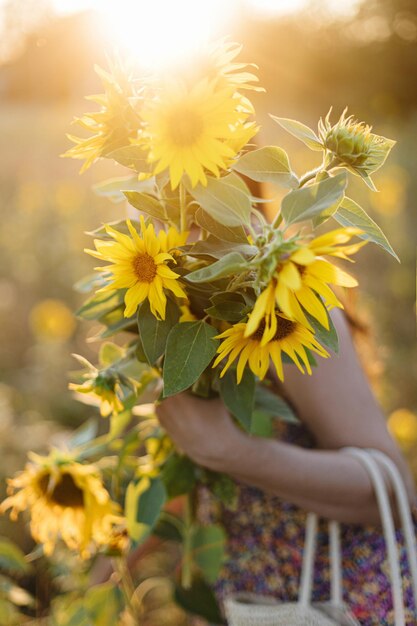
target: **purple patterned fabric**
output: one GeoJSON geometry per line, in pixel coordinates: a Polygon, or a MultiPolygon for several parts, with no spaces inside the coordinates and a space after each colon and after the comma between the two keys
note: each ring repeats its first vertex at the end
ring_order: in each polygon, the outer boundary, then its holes
{"type": "MultiPolygon", "coordinates": [[[[233,510],[219,503],[205,488],[201,488],[199,500],[199,517],[202,523],[219,522],[224,525],[227,535],[227,556],[214,589],[220,603],[226,594],[238,591],[248,591],[265,595],[272,595],[282,601],[296,602],[298,591],[304,541],[305,512],[293,505],[285,502],[258,489],[238,483],[238,506],[233,510]]],[[[342,525],[344,596],[345,601],[362,626],[394,626],[390,585],[386,569],[384,539],[377,528],[354,525],[342,525]]],[[[323,601],[329,599],[329,569],[327,523],[321,522],[319,530],[315,576],[314,601],[323,601]]],[[[401,547],[405,594],[407,605],[407,626],[417,626],[417,615],[412,598],[411,579],[404,551],[401,531],[397,531],[397,538],[401,547]]],[[[312,443],[305,430],[299,426],[279,425],[278,434],[281,439],[309,447],[312,443]]]]}

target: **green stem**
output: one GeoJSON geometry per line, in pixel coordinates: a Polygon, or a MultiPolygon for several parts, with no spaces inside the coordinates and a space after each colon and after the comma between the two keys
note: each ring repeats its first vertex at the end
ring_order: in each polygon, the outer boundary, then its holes
{"type": "Polygon", "coordinates": [[[186,190],[183,184],[180,182],[179,189],[180,214],[180,231],[182,232],[186,231],[187,227],[186,204],[186,190]]]}
{"type": "Polygon", "coordinates": [[[183,556],[181,584],[184,589],[190,589],[192,584],[192,541],[193,519],[193,509],[192,494],[190,493],[186,495],[185,503],[184,520],[183,549],[183,556]]]}
{"type": "Polygon", "coordinates": [[[125,558],[123,557],[117,557],[112,559],[114,569],[119,576],[121,589],[126,603],[126,607],[130,613],[135,624],[140,625],[142,614],[141,605],[136,596],[135,586],[125,558]]]}

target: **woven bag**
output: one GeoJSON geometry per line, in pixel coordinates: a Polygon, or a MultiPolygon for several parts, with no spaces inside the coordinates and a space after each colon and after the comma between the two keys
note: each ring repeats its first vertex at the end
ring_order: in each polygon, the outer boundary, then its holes
{"type": "MultiPolygon", "coordinates": [[[[229,626],[359,626],[359,623],[344,604],[342,598],[342,572],[339,523],[333,521],[329,522],[329,542],[331,577],[331,598],[329,603],[311,603],[318,519],[316,514],[309,513],[307,517],[305,542],[299,596],[298,601],[293,603],[280,603],[274,599],[253,594],[243,593],[231,594],[225,601],[225,611],[229,626]]],[[[341,451],[358,459],[366,469],[372,482],[378,503],[386,545],[393,600],[395,626],[405,626],[405,621],[399,555],[395,537],[395,528],[388,494],[381,468],[385,469],[396,497],[404,533],[406,549],[412,576],[414,597],[417,604],[417,555],[415,534],[406,491],[400,474],[394,463],[382,452],[375,450],[364,450],[356,448],[345,448],[341,451]]]]}

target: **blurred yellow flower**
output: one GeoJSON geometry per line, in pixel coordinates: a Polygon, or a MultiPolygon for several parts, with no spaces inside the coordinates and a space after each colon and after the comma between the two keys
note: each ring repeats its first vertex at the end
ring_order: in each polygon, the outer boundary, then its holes
{"type": "Polygon", "coordinates": [[[282,357],[284,353],[290,357],[301,372],[311,374],[312,372],[306,351],[306,348],[325,358],[329,356],[327,352],[317,341],[309,330],[297,322],[290,320],[284,315],[275,312],[273,325],[275,332],[273,336],[265,336],[265,323],[261,322],[258,328],[251,336],[247,336],[247,323],[238,323],[216,337],[223,340],[218,349],[218,356],[212,366],[216,367],[227,355],[228,359],[220,375],[222,378],[233,362],[237,360],[237,383],[241,381],[246,363],[253,373],[262,380],[266,376],[271,359],[280,380],[284,379],[282,357]]]}
{"type": "Polygon", "coordinates": [[[166,82],[156,97],[145,104],[142,115],[146,125],[144,138],[149,147],[149,161],[155,163],[154,172],[156,174],[168,169],[173,190],[177,187],[184,173],[188,175],[193,187],[200,183],[207,185],[207,170],[216,176],[226,169],[237,153],[257,131],[256,125],[247,121],[249,116],[253,111],[249,102],[230,87],[217,89],[215,83],[205,78],[190,87],[178,82],[166,82]]]}
{"type": "Polygon", "coordinates": [[[186,295],[178,281],[179,275],[170,269],[165,262],[174,260],[172,255],[162,251],[160,234],[156,235],[153,224],[145,226],[144,216],[140,216],[141,234],[139,235],[129,220],[127,221],[130,237],[106,225],[106,231],[115,241],[94,240],[97,251],[85,250],[90,254],[102,260],[110,261],[111,265],[95,269],[112,272],[112,282],[99,291],[107,291],[117,289],[127,289],[125,296],[125,317],[130,317],[135,313],[140,303],[148,298],[152,314],[159,319],[165,319],[166,301],[165,288],[171,291],[178,297],[185,299],[186,295]]]}
{"type": "Polygon", "coordinates": [[[118,505],[112,501],[108,492],[103,484],[100,472],[96,465],[81,465],[70,456],[55,450],[45,457],[30,453],[29,457],[31,461],[22,472],[8,482],[8,497],[0,504],[0,514],[11,508],[11,517],[14,521],[20,512],[28,509],[30,516],[30,527],[33,538],[43,545],[46,555],[52,554],[59,539],[63,540],[70,549],[79,552],[82,558],[89,558],[97,546],[106,544],[111,534],[111,530],[119,511],[118,505]]]}
{"type": "Polygon", "coordinates": [[[82,173],[92,165],[97,159],[110,153],[118,148],[128,145],[130,139],[136,136],[141,123],[136,109],[138,98],[133,89],[131,77],[125,67],[117,61],[111,65],[110,73],[96,66],[96,70],[104,85],[105,93],[88,97],[86,98],[102,106],[98,112],[86,113],[75,121],[92,135],[87,138],[82,138],[72,135],[67,136],[75,145],[61,156],[85,160],[80,172],[82,173]]]}
{"type": "Polygon", "coordinates": [[[125,409],[120,397],[122,394],[120,385],[114,377],[101,375],[99,371],[96,376],[80,384],[73,383],[69,383],[69,389],[83,394],[90,394],[98,397],[100,401],[100,413],[102,417],[107,417],[112,414],[121,412],[125,409]]]}
{"type": "Polygon", "coordinates": [[[76,327],[76,323],[73,315],[69,308],[60,300],[50,299],[45,299],[34,306],[31,311],[29,319],[31,328],[37,339],[60,340],[65,341],[71,337],[76,327]]]}
{"type": "Polygon", "coordinates": [[[409,447],[417,443],[417,415],[405,408],[395,410],[389,417],[388,422],[388,427],[391,433],[403,447],[409,447]]]}

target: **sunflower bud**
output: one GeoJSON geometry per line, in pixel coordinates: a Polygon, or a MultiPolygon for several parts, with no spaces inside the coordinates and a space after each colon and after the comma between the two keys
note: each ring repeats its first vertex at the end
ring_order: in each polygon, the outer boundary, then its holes
{"type": "Polygon", "coordinates": [[[329,119],[330,110],[324,121],[320,120],[319,128],[321,137],[326,148],[340,163],[346,166],[355,173],[366,178],[382,166],[395,142],[382,136],[371,133],[372,128],[363,122],[359,122],[351,116],[346,117],[346,108],[337,123],[332,126],[329,119]]]}

